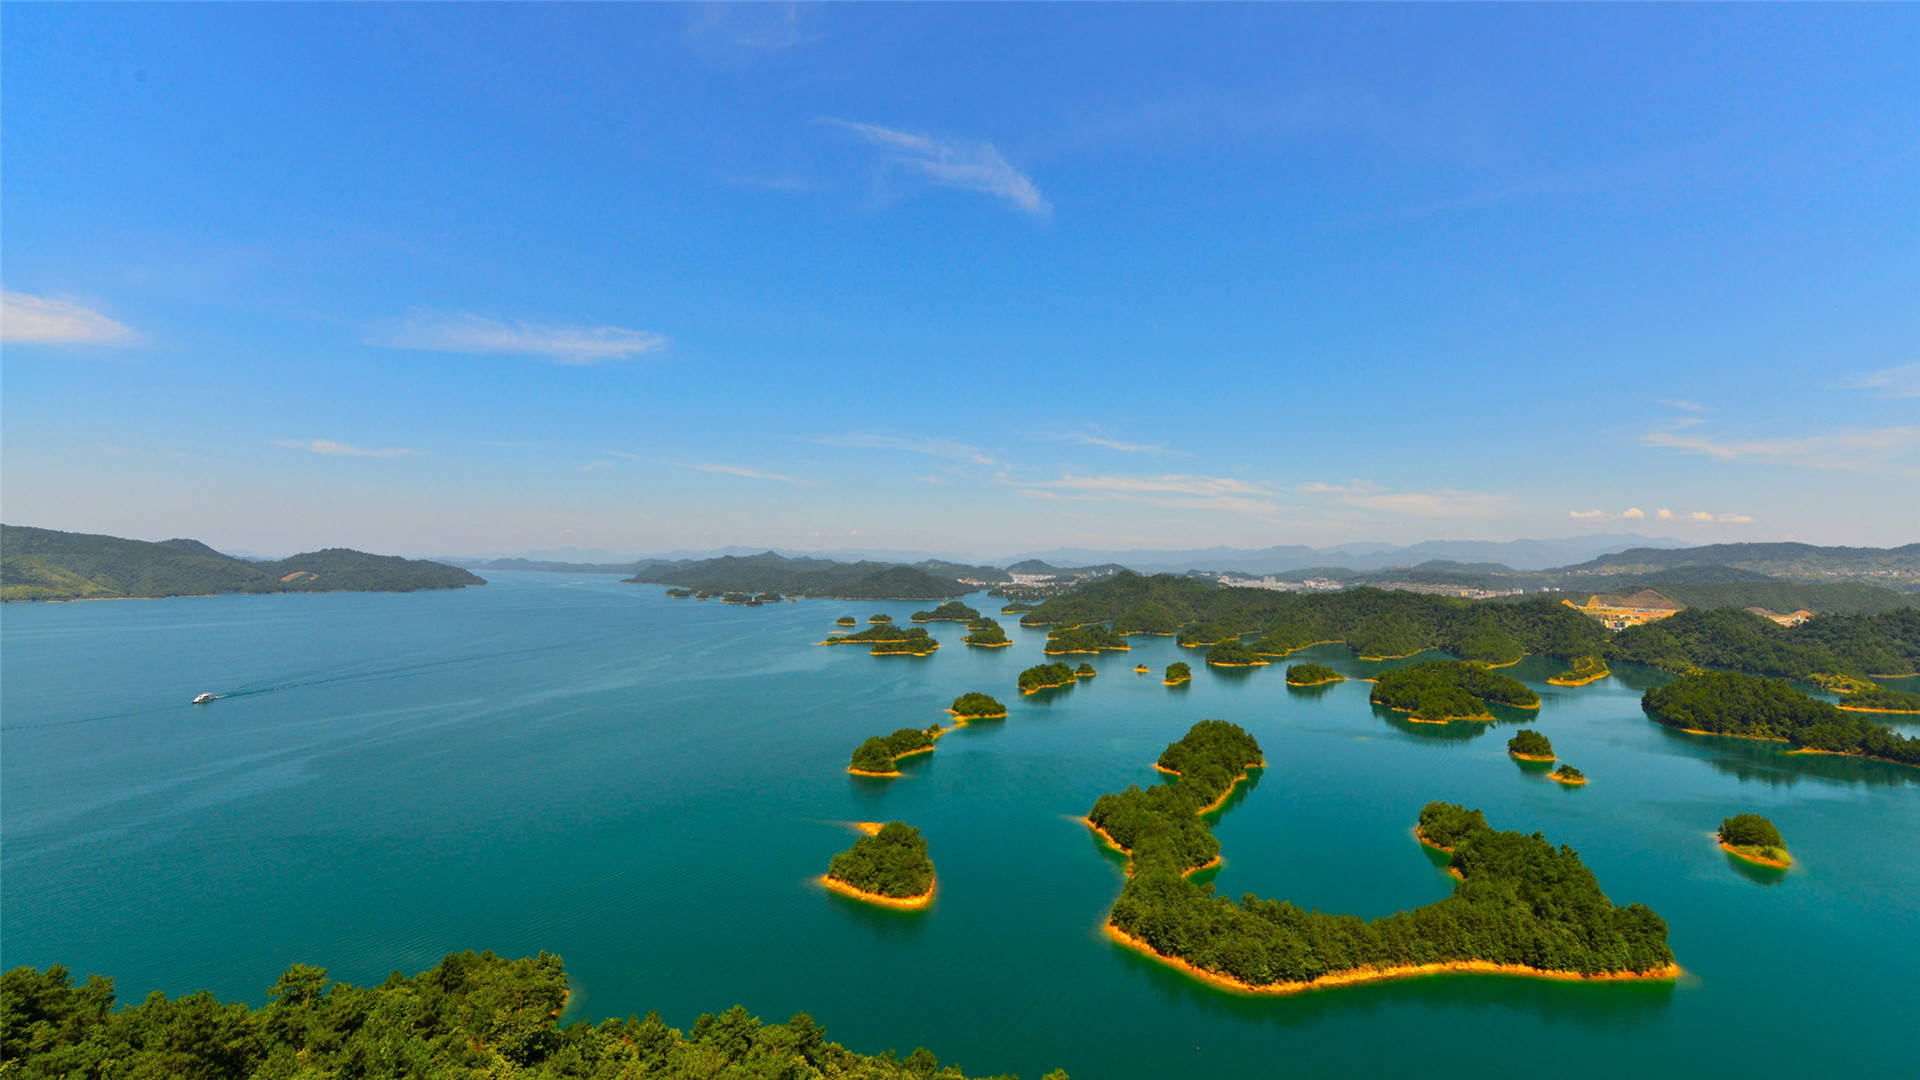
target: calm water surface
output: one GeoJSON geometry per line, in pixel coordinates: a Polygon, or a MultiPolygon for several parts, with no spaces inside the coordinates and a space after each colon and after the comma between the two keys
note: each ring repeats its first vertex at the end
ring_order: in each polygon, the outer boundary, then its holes
{"type": "MultiPolygon", "coordinates": [[[[920,604],[812,601],[755,609],[679,600],[602,575],[495,574],[489,586],[447,593],[246,597],[6,606],[0,626],[0,961],[116,975],[122,1000],[203,988],[256,1003],[288,963],[316,963],[355,983],[422,969],[458,948],[560,952],[575,983],[574,1017],[658,1011],[677,1027],[738,1001],[770,1021],[804,1009],[859,1051],[924,1046],[974,1072],[1070,1070],[1078,1080],[1216,1074],[1516,1074],[1691,1076],[1745,1070],[1906,1074],[1920,963],[1920,770],[1828,757],[1786,758],[1763,744],[1677,735],[1643,718],[1636,698],[1658,675],[1633,669],[1577,690],[1547,686],[1556,665],[1534,659],[1507,670],[1542,693],[1538,716],[1515,712],[1593,782],[1566,789],[1503,753],[1510,724],[1490,729],[1414,726],[1368,705],[1363,682],[1290,692],[1281,666],[1214,672],[1166,638],[1098,658],[1093,682],[1023,700],[1011,690],[1017,671],[1039,661],[1044,634],[1007,623],[1015,648],[969,651],[953,623],[931,627],[947,646],[926,661],[812,647],[840,614],[905,616],[920,604]],[[1203,716],[1234,720],[1258,736],[1271,763],[1216,825],[1226,859],[1217,886],[1370,917],[1441,898],[1451,884],[1410,837],[1419,807],[1437,797],[1483,808],[1494,826],[1540,832],[1578,849],[1615,902],[1642,901],[1666,916],[1686,978],[1677,985],[1573,985],[1478,977],[1433,978],[1268,1000],[1226,996],[1107,943],[1098,928],[1121,883],[1120,864],[1075,821],[1101,792],[1153,781],[1157,752],[1203,716]],[[939,870],[940,894],[926,913],[878,911],[824,892],[812,881],[854,837],[847,821],[893,819],[922,828],[939,870]],[[846,776],[846,757],[864,736],[945,719],[945,704],[974,688],[1011,702],[1011,718],[958,731],[891,782],[846,776]],[[1786,875],[1750,868],[1719,851],[1710,835],[1722,817],[1745,809],[1774,818],[1797,857],[1786,875]],[[1195,683],[1168,691],[1157,675],[1173,659],[1195,662],[1195,683]],[[230,695],[208,707],[185,704],[203,689],[230,695]]],[[[1303,654],[1354,676],[1379,670],[1334,645],[1303,654]]]]}

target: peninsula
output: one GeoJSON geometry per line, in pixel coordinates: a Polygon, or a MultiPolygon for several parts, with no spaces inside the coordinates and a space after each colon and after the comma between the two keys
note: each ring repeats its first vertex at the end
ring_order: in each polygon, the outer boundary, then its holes
{"type": "Polygon", "coordinates": [[[1842,695],[1837,707],[1844,711],[1904,715],[1920,715],[1920,694],[1897,691],[1875,685],[1871,685],[1842,695]]]}
{"type": "Polygon", "coordinates": [[[831,890],[865,902],[901,909],[921,909],[931,903],[935,887],[935,874],[926,843],[917,829],[895,820],[859,838],[851,848],[835,856],[821,882],[831,890]]]}
{"type": "Polygon", "coordinates": [[[1608,676],[1610,671],[1605,662],[1598,655],[1589,655],[1575,659],[1571,666],[1548,679],[1549,684],[1566,687],[1574,687],[1586,685],[1608,676]]]}
{"type": "Polygon", "coordinates": [[[1519,708],[1539,708],[1539,696],[1518,682],[1478,664],[1462,661],[1429,661],[1382,673],[1376,680],[1369,700],[1385,707],[1407,713],[1417,722],[1441,723],[1459,720],[1485,722],[1494,719],[1486,705],[1487,701],[1519,708]]]}
{"type": "Polygon", "coordinates": [[[1291,664],[1286,670],[1285,681],[1291,687],[1312,687],[1345,681],[1345,677],[1330,667],[1314,663],[1291,664]]]}
{"type": "Polygon", "coordinates": [[[853,752],[848,772],[853,775],[876,778],[888,778],[902,775],[897,767],[898,760],[905,757],[933,752],[937,739],[947,731],[937,724],[925,729],[901,728],[891,735],[869,737],[853,752]]]}
{"type": "Polygon", "coordinates": [[[1920,767],[1920,738],[1908,736],[1795,690],[1788,681],[1726,672],[1710,672],[1685,676],[1643,694],[1642,709],[1658,723],[1690,733],[1785,741],[1796,752],[1820,752],[1869,758],[1920,767]]]}
{"type": "Polygon", "coordinates": [[[1717,834],[1720,846],[1731,854],[1750,862],[1780,869],[1788,869],[1791,865],[1792,859],[1776,826],[1767,818],[1751,813],[1742,813],[1723,820],[1717,834]]]}

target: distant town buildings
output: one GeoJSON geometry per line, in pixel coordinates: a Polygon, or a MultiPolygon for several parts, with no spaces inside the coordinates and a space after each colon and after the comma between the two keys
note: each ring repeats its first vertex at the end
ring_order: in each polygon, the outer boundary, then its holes
{"type": "Polygon", "coordinates": [[[1599,620],[1611,629],[1617,630],[1658,620],[1676,614],[1684,606],[1651,589],[1645,589],[1631,594],[1593,594],[1584,604],[1576,605],[1569,599],[1562,602],[1599,620]]]}

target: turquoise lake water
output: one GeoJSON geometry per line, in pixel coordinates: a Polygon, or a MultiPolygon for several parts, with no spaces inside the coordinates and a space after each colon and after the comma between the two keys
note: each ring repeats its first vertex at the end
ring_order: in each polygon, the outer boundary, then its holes
{"type": "MultiPolygon", "coordinates": [[[[0,961],[115,975],[122,1000],[201,989],[256,1003],[288,963],[315,963],[354,983],[421,969],[459,948],[562,953],[575,986],[571,1018],[658,1011],[676,1027],[738,1002],[769,1021],[807,1010],[848,1047],[868,1052],[921,1045],[978,1073],[1066,1068],[1079,1080],[1216,1074],[1695,1076],[1735,1072],[1910,1074],[1920,946],[1920,770],[1833,757],[1786,757],[1767,744],[1675,734],[1643,717],[1637,696],[1661,676],[1632,668],[1582,689],[1546,685],[1557,664],[1531,659],[1507,670],[1542,694],[1540,712],[1502,715],[1541,730],[1592,783],[1567,789],[1504,754],[1513,723],[1492,728],[1413,725],[1368,705],[1366,683],[1289,691],[1283,666],[1215,672],[1165,638],[1094,659],[1096,680],[1020,699],[1014,676],[1040,660],[1044,633],[1007,624],[1013,649],[968,650],[956,624],[929,627],[947,646],[924,661],[813,646],[842,614],[907,616],[919,603],[810,601],[754,609],[680,600],[603,575],[495,574],[489,586],[444,593],[237,597],[7,606],[0,618],[0,961]],[[1369,917],[1441,898],[1451,886],[1410,835],[1419,808],[1436,797],[1483,808],[1494,827],[1538,832],[1578,849],[1616,904],[1639,900],[1663,914],[1686,977],[1676,984],[1573,985],[1495,977],[1440,977],[1257,1000],[1220,993],[1108,943],[1099,929],[1121,882],[1120,864],[1076,820],[1101,792],[1154,782],[1159,750],[1205,716],[1236,721],[1260,738],[1270,765],[1221,816],[1218,886],[1369,917]],[[848,821],[897,819],[923,830],[939,872],[937,901],[922,914],[879,910],[827,893],[813,881],[855,837],[848,821]],[[866,736],[942,720],[953,696],[977,688],[1011,704],[1011,718],[955,731],[890,782],[848,777],[847,755],[866,736]],[[1787,874],[1751,868],[1718,850],[1712,831],[1739,810],[1771,816],[1797,859],[1787,874]],[[1169,691],[1158,675],[1175,658],[1195,663],[1194,683],[1169,691]],[[230,695],[207,707],[186,703],[207,690],[230,695]]],[[[1383,668],[1326,645],[1298,655],[1361,676],[1383,668]]]]}

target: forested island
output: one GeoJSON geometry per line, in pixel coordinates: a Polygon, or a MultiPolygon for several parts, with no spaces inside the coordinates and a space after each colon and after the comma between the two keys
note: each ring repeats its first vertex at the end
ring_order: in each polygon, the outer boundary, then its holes
{"type": "Polygon", "coordinates": [[[968,692],[956,698],[948,710],[953,715],[963,721],[993,719],[1004,719],[1008,714],[1007,707],[989,695],[979,692],[968,692]]]}
{"type": "Polygon", "coordinates": [[[1032,694],[1042,690],[1072,685],[1075,681],[1073,669],[1064,663],[1057,662],[1030,667],[1019,674],[1017,682],[1018,688],[1022,694],[1032,694]]]}
{"type": "Polygon", "coordinates": [[[1485,703],[1490,702],[1521,708],[1538,708],[1539,696],[1516,680],[1467,661],[1429,661],[1382,673],[1377,677],[1370,698],[1373,703],[1410,714],[1414,721],[1439,723],[1457,720],[1486,721],[1493,718],[1485,703]]]}
{"type": "MultiPolygon", "coordinates": [[[[23,1080],[179,1077],[200,1080],[299,1077],[514,1077],[523,1080],[707,1080],[714,1077],[800,1077],[828,1080],[965,1080],[923,1048],[906,1057],[856,1054],[833,1042],[810,1016],[801,1012],[782,1024],[764,1024],[740,1006],[700,1016],[686,1033],[666,1025],[658,1014],[559,1024],[569,991],[560,957],[545,953],[516,960],[471,951],[452,954],[412,978],[394,973],[377,986],[361,987],[329,979],[325,968],[294,964],[265,993],[266,1004],[221,1003],[206,991],[170,998],[156,992],[137,1004],[116,1008],[113,979],[92,975],[76,986],[66,967],[17,967],[0,976],[4,1018],[0,1033],[0,1069],[23,1080]]],[[[1045,1080],[1067,1080],[1062,1071],[1045,1080]]]]}
{"type": "Polygon", "coordinates": [[[1911,715],[1920,714],[1920,694],[1897,691],[1878,686],[1870,686],[1843,695],[1837,707],[1845,711],[1867,712],[1911,715]]]}
{"type": "Polygon", "coordinates": [[[1588,782],[1582,771],[1568,764],[1563,763],[1549,774],[1549,777],[1558,782],[1571,786],[1580,786],[1588,782]]]}
{"type": "Polygon", "coordinates": [[[871,655],[903,655],[928,656],[940,646],[923,627],[901,627],[886,623],[877,623],[860,632],[830,635],[818,644],[825,645],[869,644],[871,655]]]}
{"type": "Polygon", "coordinates": [[[1192,677],[1191,666],[1185,662],[1173,662],[1166,669],[1163,681],[1166,686],[1177,686],[1190,682],[1192,677]]]}
{"type": "MultiPolygon", "coordinates": [[[[846,615],[838,618],[835,621],[836,626],[845,627],[852,627],[857,625],[858,621],[856,617],[851,615],[846,615]]],[[[676,590],[669,590],[670,594],[676,590]]]]}
{"type": "Polygon", "coordinates": [[[869,616],[868,621],[871,624],[890,624],[894,622],[893,618],[890,614],[882,613],[876,613],[869,616]]]}
{"type": "Polygon", "coordinates": [[[890,735],[869,737],[853,752],[848,771],[854,775],[879,778],[900,776],[896,763],[903,757],[932,752],[938,739],[946,730],[936,723],[927,729],[901,728],[890,735]]]}
{"type": "Polygon", "coordinates": [[[931,902],[935,886],[935,874],[926,843],[917,829],[897,821],[876,827],[862,826],[863,835],[847,850],[834,857],[822,882],[830,889],[866,902],[892,907],[912,909],[923,908],[931,902]]]}
{"type": "Polygon", "coordinates": [[[1033,610],[1036,605],[1020,601],[1015,601],[1005,604],[1001,609],[1001,615],[1021,615],[1033,610]]]}
{"type": "Polygon", "coordinates": [[[1104,651],[1129,651],[1130,647],[1124,637],[1113,632],[1103,623],[1096,623],[1077,627],[1057,629],[1049,633],[1043,652],[1047,655],[1094,654],[1104,651]]]}
{"type": "Polygon", "coordinates": [[[1742,813],[1723,820],[1716,836],[1721,847],[1730,853],[1748,861],[1780,869],[1788,869],[1791,864],[1791,857],[1776,826],[1767,818],[1752,813],[1742,813]]]}
{"type": "Polygon", "coordinates": [[[1549,678],[1548,682],[1552,685],[1568,687],[1576,687],[1586,685],[1608,676],[1610,671],[1605,662],[1597,654],[1577,658],[1568,668],[1549,678]]]}
{"type": "Polygon", "coordinates": [[[960,601],[954,600],[938,605],[935,609],[916,611],[910,617],[911,621],[918,623],[942,621],[970,623],[981,618],[980,612],[960,601]]]}
{"type": "Polygon", "coordinates": [[[1082,661],[1075,669],[1074,674],[1076,679],[1085,679],[1097,676],[1097,670],[1090,663],[1082,661]]]}
{"type": "Polygon", "coordinates": [[[1233,725],[1204,720],[1178,745],[1179,782],[1100,797],[1087,820],[1116,846],[1130,852],[1129,876],[1109,915],[1108,933],[1117,941],[1213,983],[1246,992],[1286,993],[1404,976],[1448,972],[1485,972],[1579,979],[1671,978],[1681,974],[1668,947],[1666,922],[1639,903],[1615,908],[1572,848],[1553,846],[1538,834],[1493,831],[1479,811],[1435,801],[1421,811],[1417,832],[1422,841],[1451,854],[1449,870],[1459,879],[1451,896],[1428,906],[1367,921],[1245,895],[1236,904],[1185,876],[1219,858],[1219,848],[1202,813],[1222,802],[1237,776],[1260,759],[1256,742],[1233,725]]]}
{"type": "Polygon", "coordinates": [[[1205,661],[1209,666],[1226,667],[1247,667],[1268,665],[1268,661],[1254,653],[1236,638],[1220,642],[1212,646],[1206,656],[1205,661]]]}
{"type": "Polygon", "coordinates": [[[225,555],[196,540],[180,539],[152,542],[0,524],[0,599],[9,602],[195,596],[235,593],[402,592],[459,588],[485,584],[485,580],[463,569],[437,562],[375,555],[344,548],[331,548],[269,561],[250,561],[225,555]]]}
{"type": "Polygon", "coordinates": [[[669,598],[678,599],[687,599],[693,597],[693,589],[677,588],[666,588],[665,593],[669,598]]]}
{"type": "Polygon", "coordinates": [[[1315,663],[1301,663],[1291,665],[1287,668],[1285,679],[1288,686],[1301,687],[1312,687],[1344,681],[1345,677],[1332,668],[1315,663]]]}
{"type": "Polygon", "coordinates": [[[1659,723],[1691,733],[1784,741],[1796,751],[1842,754],[1920,766],[1920,739],[1902,735],[1884,726],[1797,691],[1788,681],[1726,672],[1711,672],[1683,677],[1643,694],[1642,708],[1659,723]]]}
{"type": "Polygon", "coordinates": [[[1508,741],[1507,748],[1510,755],[1518,760],[1540,762],[1551,762],[1555,760],[1555,753],[1548,738],[1533,729],[1521,729],[1508,741]]]}
{"type": "Polygon", "coordinates": [[[947,600],[965,595],[973,587],[959,583],[949,572],[970,572],[976,568],[961,568],[948,564],[907,565],[866,561],[844,563],[818,558],[787,558],[770,551],[757,555],[674,561],[651,560],[640,564],[627,583],[667,585],[719,592],[775,592],[793,596],[850,599],[947,600]]]}
{"type": "Polygon", "coordinates": [[[969,632],[963,640],[966,645],[975,647],[990,648],[1008,647],[1012,644],[998,620],[987,617],[983,617],[968,624],[969,632]]]}

